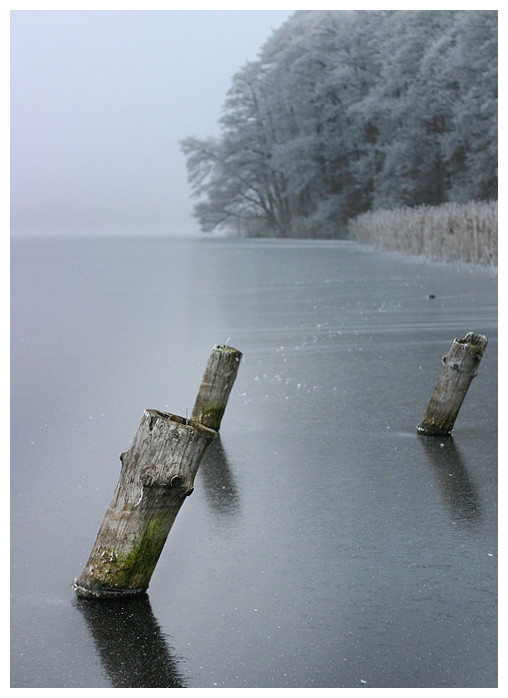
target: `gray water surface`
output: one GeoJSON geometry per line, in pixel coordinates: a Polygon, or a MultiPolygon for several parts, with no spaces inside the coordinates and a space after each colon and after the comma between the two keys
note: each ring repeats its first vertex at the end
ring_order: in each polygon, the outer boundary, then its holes
{"type": "Polygon", "coordinates": [[[160,238],[69,237],[12,239],[11,412],[11,683],[12,687],[488,687],[497,686],[497,279],[487,271],[437,264],[374,251],[349,242],[160,238]],[[217,441],[208,449],[199,470],[194,493],[180,511],[153,576],[147,597],[122,601],[79,601],[69,586],[85,564],[119,476],[119,454],[128,448],[146,407],[182,414],[191,410],[210,350],[227,339],[244,354],[217,441]],[[424,437],[415,434],[454,336],[462,337],[470,330],[485,334],[490,342],[450,438],[424,437]]]}

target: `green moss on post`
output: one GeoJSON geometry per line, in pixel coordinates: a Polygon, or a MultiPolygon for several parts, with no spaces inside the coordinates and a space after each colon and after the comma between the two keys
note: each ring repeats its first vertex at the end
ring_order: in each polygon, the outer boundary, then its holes
{"type": "Polygon", "coordinates": [[[430,400],[422,421],[417,427],[417,433],[425,435],[447,435],[452,431],[457,416],[472,379],[477,375],[478,367],[488,342],[487,337],[470,332],[462,339],[455,339],[449,352],[442,360],[444,365],[440,376],[430,400]]]}
{"type": "Polygon", "coordinates": [[[146,591],[170,529],[186,497],[192,493],[194,480],[199,464],[207,446],[216,435],[211,429],[185,418],[155,410],[146,410],[130,449],[121,455],[122,466],[119,481],[84,570],[72,585],[78,595],[104,598],[133,596],[146,591]]]}
{"type": "Polygon", "coordinates": [[[192,419],[215,431],[219,431],[226,405],[237,374],[242,355],[238,350],[226,345],[216,345],[213,349],[208,361],[197,397],[192,412],[192,419]]]}

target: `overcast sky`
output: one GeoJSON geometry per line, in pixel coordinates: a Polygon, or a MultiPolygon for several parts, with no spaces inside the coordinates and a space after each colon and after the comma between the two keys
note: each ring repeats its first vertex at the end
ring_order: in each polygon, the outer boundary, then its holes
{"type": "Polygon", "coordinates": [[[233,74],[248,61],[255,59],[262,44],[291,14],[291,10],[194,11],[14,11],[11,15],[11,222],[14,230],[21,227],[78,227],[98,224],[100,228],[134,228],[149,226],[175,233],[198,233],[198,225],[191,216],[192,205],[184,160],[177,141],[188,135],[203,137],[218,133],[217,121],[233,74]]]}

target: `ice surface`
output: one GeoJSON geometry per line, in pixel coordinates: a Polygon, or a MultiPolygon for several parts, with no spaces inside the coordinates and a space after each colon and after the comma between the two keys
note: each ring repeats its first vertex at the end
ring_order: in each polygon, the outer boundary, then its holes
{"type": "Polygon", "coordinates": [[[421,261],[373,251],[350,242],[215,239],[69,238],[12,240],[12,686],[72,687],[129,686],[136,679],[125,667],[136,659],[133,635],[144,624],[153,631],[144,655],[154,668],[141,679],[147,685],[279,687],[379,687],[496,686],[497,641],[497,281],[489,272],[421,261]],[[102,602],[99,612],[76,604],[70,585],[85,563],[118,479],[121,453],[128,448],[146,407],[183,415],[195,397],[211,349],[226,339],[244,355],[222,423],[220,438],[209,448],[196,479],[194,495],[183,506],[152,578],[148,598],[129,609],[102,602]],[[415,434],[452,341],[470,331],[486,334],[490,343],[457,419],[452,439],[422,437],[415,434]]]}

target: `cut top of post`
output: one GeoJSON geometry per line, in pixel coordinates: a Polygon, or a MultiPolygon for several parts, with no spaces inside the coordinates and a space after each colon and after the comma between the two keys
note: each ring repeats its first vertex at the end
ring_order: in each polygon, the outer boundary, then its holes
{"type": "Polygon", "coordinates": [[[213,347],[213,351],[236,356],[236,360],[239,362],[241,360],[242,354],[240,351],[226,344],[218,344],[213,347]]]}
{"type": "Polygon", "coordinates": [[[488,343],[487,337],[483,335],[470,332],[462,339],[455,339],[454,341],[458,344],[465,345],[475,351],[480,359],[483,355],[488,343]]]}

